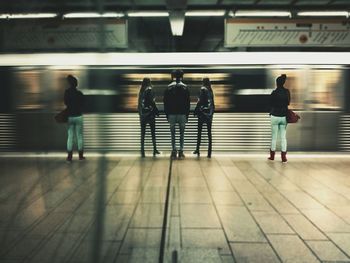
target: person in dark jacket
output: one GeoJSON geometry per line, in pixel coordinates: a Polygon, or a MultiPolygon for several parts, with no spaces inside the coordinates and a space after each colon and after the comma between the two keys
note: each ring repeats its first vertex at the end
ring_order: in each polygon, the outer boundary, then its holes
{"type": "Polygon", "coordinates": [[[144,78],[142,82],[139,94],[138,101],[138,110],[140,118],[141,132],[141,156],[145,158],[144,144],[146,129],[146,125],[150,124],[153,146],[153,157],[161,153],[157,149],[156,143],[155,122],[155,117],[160,115],[156,105],[155,100],[155,96],[152,90],[151,80],[148,78],[144,78]]]}
{"type": "Polygon", "coordinates": [[[184,135],[186,123],[190,112],[190,93],[188,87],[183,82],[183,71],[179,69],[172,72],[172,83],[170,83],[165,91],[163,99],[164,105],[164,111],[168,120],[170,124],[172,149],[171,157],[176,159],[177,155],[177,151],[175,139],[175,127],[178,122],[180,129],[180,148],[178,154],[179,159],[185,157],[183,152],[184,146],[184,135]]]}
{"type": "Polygon", "coordinates": [[[67,80],[69,88],[65,90],[64,98],[64,102],[67,107],[68,115],[68,127],[67,150],[68,154],[67,161],[70,162],[72,161],[73,151],[73,140],[74,134],[76,135],[77,143],[78,144],[79,160],[83,160],[85,159],[83,150],[84,146],[83,141],[83,116],[82,116],[84,100],[84,96],[82,92],[77,89],[78,84],[78,80],[72,75],[68,75],[67,80]]]}
{"type": "Polygon", "coordinates": [[[276,78],[276,84],[277,88],[271,93],[270,98],[271,109],[270,113],[271,123],[271,135],[272,137],[271,142],[270,155],[269,160],[274,160],[276,148],[276,145],[278,133],[280,134],[281,146],[281,158],[283,163],[287,162],[287,141],[286,136],[287,120],[286,118],[288,110],[288,106],[290,102],[290,93],[288,89],[284,88],[284,85],[287,77],[284,73],[280,76],[276,78]]]}
{"type": "Polygon", "coordinates": [[[207,128],[208,136],[208,153],[207,157],[211,159],[212,147],[212,134],[211,132],[213,115],[215,110],[214,97],[209,78],[203,78],[203,85],[201,88],[200,93],[196,107],[194,111],[194,115],[198,117],[197,143],[196,150],[192,153],[198,155],[196,156],[200,156],[200,152],[201,136],[202,132],[203,124],[206,124],[207,128]]]}

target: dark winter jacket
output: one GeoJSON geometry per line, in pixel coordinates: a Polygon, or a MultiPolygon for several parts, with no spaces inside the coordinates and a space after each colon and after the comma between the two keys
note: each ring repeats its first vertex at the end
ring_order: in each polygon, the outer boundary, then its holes
{"type": "Polygon", "coordinates": [[[72,117],[81,116],[83,111],[84,100],[84,96],[82,92],[75,88],[69,88],[65,90],[64,97],[64,103],[67,107],[68,113],[68,115],[72,117]]]}
{"type": "Polygon", "coordinates": [[[138,101],[138,110],[141,121],[150,121],[154,120],[155,116],[159,115],[159,112],[155,102],[155,96],[152,90],[152,87],[147,87],[144,91],[140,91],[138,101]]]}
{"type": "Polygon", "coordinates": [[[164,111],[167,116],[169,115],[176,114],[185,115],[188,117],[190,110],[190,94],[189,90],[185,84],[181,82],[175,83],[177,82],[172,82],[165,91],[163,100],[164,104],[164,111]]]}
{"type": "Polygon", "coordinates": [[[204,122],[211,122],[213,118],[214,110],[215,112],[215,107],[213,93],[209,91],[206,87],[202,87],[200,91],[200,93],[196,107],[194,111],[194,115],[198,117],[199,121],[204,122]]]}
{"type": "Polygon", "coordinates": [[[270,115],[282,117],[287,116],[288,106],[290,102],[290,94],[289,90],[282,87],[278,87],[271,93],[270,98],[270,102],[271,108],[270,115]]]}

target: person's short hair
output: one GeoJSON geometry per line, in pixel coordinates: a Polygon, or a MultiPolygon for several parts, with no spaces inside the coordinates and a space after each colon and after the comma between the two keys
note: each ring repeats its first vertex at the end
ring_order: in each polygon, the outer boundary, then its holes
{"type": "Polygon", "coordinates": [[[285,83],[287,77],[286,74],[281,74],[280,76],[276,78],[276,84],[279,86],[283,86],[285,83]]]}
{"type": "Polygon", "coordinates": [[[184,72],[180,69],[175,69],[177,70],[173,70],[171,74],[172,76],[172,78],[180,79],[183,78],[184,72]]]}
{"type": "Polygon", "coordinates": [[[67,80],[70,85],[70,86],[75,87],[77,87],[78,83],[77,77],[76,79],[73,75],[68,75],[67,78],[67,80]]]}

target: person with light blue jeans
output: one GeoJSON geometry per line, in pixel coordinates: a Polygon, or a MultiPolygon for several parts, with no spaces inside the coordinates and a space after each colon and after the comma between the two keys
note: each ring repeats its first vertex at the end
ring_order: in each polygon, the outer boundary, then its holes
{"type": "Polygon", "coordinates": [[[184,148],[184,135],[186,123],[188,119],[190,111],[190,93],[187,85],[182,82],[184,74],[182,70],[178,69],[173,71],[171,75],[172,81],[168,86],[168,87],[165,91],[163,99],[164,105],[164,111],[166,115],[167,119],[170,124],[171,136],[172,149],[171,158],[174,159],[177,157],[177,151],[175,138],[176,130],[176,124],[179,123],[180,133],[180,148],[178,152],[178,158],[183,159],[185,156],[183,152],[184,148]]]}
{"type": "Polygon", "coordinates": [[[79,160],[84,160],[85,158],[83,154],[84,147],[83,134],[83,118],[82,113],[83,109],[84,97],[83,93],[77,89],[78,81],[73,75],[67,76],[67,81],[69,85],[69,88],[65,90],[64,98],[64,102],[67,107],[68,115],[68,128],[67,149],[68,155],[66,160],[71,163],[73,155],[73,145],[74,135],[76,136],[77,144],[78,144],[79,160]]]}
{"type": "Polygon", "coordinates": [[[83,116],[72,116],[68,117],[68,132],[67,145],[67,149],[68,153],[73,151],[73,146],[74,136],[75,134],[78,148],[78,152],[81,153],[83,152],[83,116]]]}
{"type": "Polygon", "coordinates": [[[270,114],[271,122],[271,140],[270,155],[269,160],[274,160],[277,140],[278,134],[280,134],[281,146],[281,158],[283,163],[287,162],[287,141],[286,137],[287,119],[288,106],[290,102],[290,93],[288,89],[284,88],[284,85],[287,77],[284,73],[276,79],[276,84],[277,88],[272,92],[270,96],[271,108],[270,114]]]}
{"type": "Polygon", "coordinates": [[[171,140],[172,148],[173,152],[176,151],[176,125],[178,122],[179,126],[180,136],[180,140],[179,157],[182,158],[184,157],[183,153],[184,143],[184,135],[187,119],[186,115],[180,114],[172,114],[168,116],[168,120],[170,125],[171,136],[171,140]]]}

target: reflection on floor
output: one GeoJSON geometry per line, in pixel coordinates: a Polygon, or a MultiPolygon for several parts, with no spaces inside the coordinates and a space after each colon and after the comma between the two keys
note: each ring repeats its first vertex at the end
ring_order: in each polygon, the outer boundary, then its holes
{"type": "MultiPolygon", "coordinates": [[[[350,262],[350,158],[290,158],[289,164],[282,164],[278,161],[270,162],[261,157],[241,157],[194,158],[172,161],[168,220],[165,243],[165,262],[198,262],[316,262],[325,261],[350,262]]],[[[130,157],[90,157],[89,161],[66,164],[59,158],[0,158],[0,262],[158,262],[159,256],[170,162],[168,158],[142,158],[130,157]]]]}

